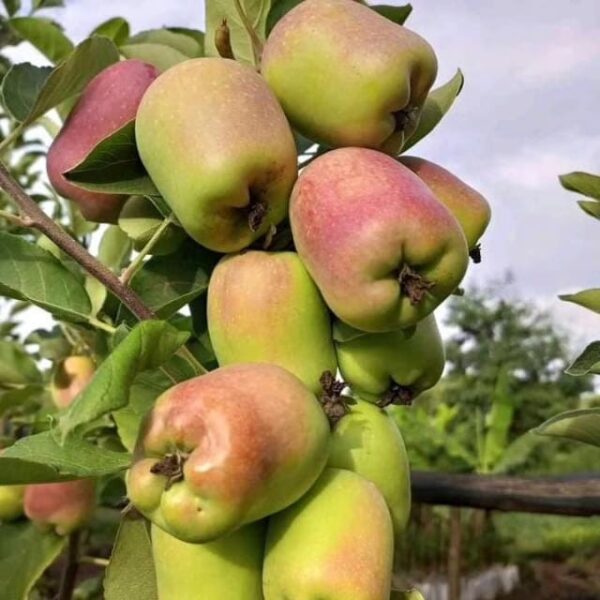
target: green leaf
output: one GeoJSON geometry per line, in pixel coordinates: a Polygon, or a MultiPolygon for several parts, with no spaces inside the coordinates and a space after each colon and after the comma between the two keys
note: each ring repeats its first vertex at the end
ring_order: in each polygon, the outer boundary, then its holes
{"type": "Polygon", "coordinates": [[[34,17],[18,17],[10,20],[9,24],[22,38],[30,43],[36,48],[53,63],[56,63],[64,58],[74,49],[74,45],[66,36],[61,28],[54,22],[46,18],[34,17]]]}
{"type": "Polygon", "coordinates": [[[16,235],[0,232],[0,294],[20,300],[27,300],[47,310],[62,319],[74,321],[87,321],[91,308],[90,302],[82,283],[50,253],[35,245],[28,242],[16,235]]]}
{"type": "Polygon", "coordinates": [[[508,439],[508,434],[513,421],[514,407],[507,372],[503,370],[499,375],[494,391],[491,410],[486,418],[486,431],[484,439],[483,459],[482,461],[485,471],[489,472],[495,464],[501,457],[507,445],[508,439]]]}
{"type": "Polygon", "coordinates": [[[567,294],[558,296],[560,299],[577,304],[597,313],[600,313],[600,288],[595,288],[582,291],[575,294],[567,294]]]}
{"type": "Polygon", "coordinates": [[[302,1],[303,0],[273,0],[271,3],[271,8],[268,14],[266,25],[266,35],[268,36],[277,22],[302,1]]]}
{"type": "Polygon", "coordinates": [[[50,331],[40,329],[32,331],[25,340],[23,344],[35,344],[39,346],[38,353],[40,357],[56,362],[61,360],[69,355],[72,350],[71,344],[66,339],[61,329],[57,325],[50,331]]]}
{"type": "Polygon", "coordinates": [[[600,341],[596,341],[588,345],[580,356],[566,369],[566,373],[575,376],[582,376],[591,373],[600,374],[600,341]]]}
{"type": "Polygon", "coordinates": [[[590,409],[581,409],[564,412],[550,419],[534,430],[537,433],[541,435],[552,436],[570,439],[600,447],[600,408],[592,408],[590,409]]]}
{"type": "Polygon", "coordinates": [[[166,322],[149,320],[137,324],[127,336],[100,366],[91,382],[76,398],[60,421],[60,426],[63,441],[88,423],[108,413],[126,406],[129,400],[129,390],[136,376],[143,371],[158,369],[183,345],[189,336],[187,333],[178,331],[166,322]]]}
{"type": "Polygon", "coordinates": [[[2,0],[4,6],[9,16],[11,17],[19,11],[21,7],[21,0],[2,0]]]}
{"type": "MultiPolygon", "coordinates": [[[[45,81],[25,118],[18,119],[26,124],[30,124],[50,110],[56,107],[63,102],[79,94],[94,77],[107,67],[119,60],[119,53],[113,42],[104,37],[93,37],[82,42],[52,71],[45,81]]],[[[3,83],[3,94],[4,102],[13,106],[19,102],[19,97],[25,93],[19,88],[18,82],[7,87],[6,77],[3,83]]]]}
{"type": "Polygon", "coordinates": [[[600,200],[600,176],[582,172],[573,172],[559,176],[560,182],[565,189],[578,193],[596,200],[600,200]]]}
{"type": "Polygon", "coordinates": [[[52,71],[52,67],[38,67],[28,63],[21,63],[11,67],[2,82],[2,102],[7,111],[18,121],[25,121],[27,117],[30,113],[40,93],[52,71]]]}
{"type": "Polygon", "coordinates": [[[158,195],[156,188],[149,177],[140,159],[135,141],[135,121],[131,121],[96,145],[82,162],[65,174],[66,178],[83,189],[113,193],[140,195],[158,195]]]}
{"type": "Polygon", "coordinates": [[[100,24],[90,33],[90,37],[94,35],[106,37],[114,42],[118,47],[128,39],[130,32],[130,27],[128,21],[121,17],[114,17],[100,24]]]}
{"type": "Polygon", "coordinates": [[[145,263],[143,268],[136,274],[131,283],[131,287],[136,291],[147,305],[160,317],[165,319],[172,315],[185,305],[206,291],[212,270],[218,259],[217,255],[190,241],[184,245],[174,254],[163,257],[154,257],[145,263]]]}
{"type": "Polygon", "coordinates": [[[204,47],[205,37],[204,32],[199,30],[181,27],[168,27],[167,29],[172,32],[181,34],[190,37],[196,41],[202,52],[201,56],[205,53],[203,51],[204,47]]]}
{"type": "MultiPolygon", "coordinates": [[[[219,56],[215,44],[215,32],[225,18],[230,30],[230,38],[233,51],[237,60],[254,65],[253,50],[249,35],[243,25],[233,0],[213,0],[205,3],[206,14],[205,19],[206,25],[205,52],[207,56],[219,56]]],[[[240,4],[259,38],[264,41],[266,34],[266,22],[272,4],[271,0],[240,0],[240,4]]]]}
{"type": "Polygon", "coordinates": [[[104,599],[109,600],[130,600],[135,599],[158,600],[158,596],[152,551],[150,535],[146,521],[134,512],[131,511],[125,514],[121,523],[109,565],[106,571],[104,582],[104,599]]]}
{"type": "Polygon", "coordinates": [[[56,560],[63,550],[67,539],[50,532],[43,532],[32,523],[26,521],[0,525],[0,586],[3,600],[23,600],[29,597],[29,593],[44,571],[56,560]]]}
{"type": "Polygon", "coordinates": [[[0,485],[51,482],[80,478],[99,477],[119,472],[128,468],[131,462],[131,454],[124,452],[117,452],[103,448],[76,437],[71,438],[61,445],[55,440],[55,431],[48,431],[22,438],[5,450],[0,458],[0,485]]]}
{"type": "Polygon", "coordinates": [[[160,45],[168,47],[178,51],[179,53],[188,58],[193,58],[202,56],[202,47],[196,39],[188,35],[167,29],[156,29],[141,32],[132,37],[128,40],[127,45],[145,44],[160,45]]]}
{"type": "Polygon", "coordinates": [[[42,403],[47,392],[42,386],[36,385],[31,385],[7,391],[0,395],[0,416],[4,416],[9,412],[15,409],[20,413],[31,411],[38,408],[42,403]]]}
{"type": "Polygon", "coordinates": [[[32,6],[33,10],[39,10],[49,8],[64,7],[64,0],[32,0],[32,6]]]}
{"type": "Polygon", "coordinates": [[[120,48],[121,53],[128,59],[137,59],[153,65],[160,71],[163,72],[176,65],[189,59],[189,57],[175,49],[165,45],[148,43],[132,44],[122,45],[120,48]]]}
{"type": "Polygon", "coordinates": [[[430,133],[439,123],[452,106],[456,98],[461,92],[464,82],[464,78],[462,73],[459,69],[454,77],[445,84],[432,91],[426,99],[418,126],[414,134],[410,137],[401,152],[406,151],[430,133]]]}
{"type": "Polygon", "coordinates": [[[595,218],[600,220],[600,202],[594,201],[579,201],[578,204],[583,211],[587,214],[595,218]]]}
{"type": "MultiPolygon", "coordinates": [[[[118,274],[121,268],[130,256],[132,247],[131,241],[119,227],[113,226],[109,226],[104,233],[100,242],[97,257],[100,262],[110,269],[113,273],[118,274]]],[[[97,279],[91,276],[87,276],[85,282],[85,288],[92,303],[91,314],[95,316],[102,308],[107,296],[107,291],[105,286],[97,279]]]]}
{"type": "Polygon", "coordinates": [[[13,385],[22,385],[42,382],[42,376],[37,367],[34,361],[24,349],[22,345],[8,340],[0,340],[0,387],[5,387],[13,385]]]}
{"type": "MultiPolygon", "coordinates": [[[[151,200],[144,196],[133,196],[127,200],[120,213],[118,221],[119,227],[133,240],[136,250],[141,250],[150,240],[157,230],[164,223],[164,218],[151,200]]],[[[173,224],[169,224],[149,253],[153,255],[160,255],[169,254],[177,249],[186,237],[184,230],[173,224]]]]}
{"type": "Polygon", "coordinates": [[[372,9],[389,20],[399,25],[403,25],[408,18],[412,11],[412,6],[408,4],[403,6],[379,5],[375,5],[371,6],[372,9]]]}

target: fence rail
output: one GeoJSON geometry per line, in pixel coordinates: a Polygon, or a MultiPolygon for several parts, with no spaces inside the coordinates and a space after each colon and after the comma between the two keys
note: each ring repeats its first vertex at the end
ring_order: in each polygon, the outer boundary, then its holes
{"type": "Polygon", "coordinates": [[[580,516],[600,516],[600,473],[544,478],[451,474],[417,471],[412,473],[412,488],[413,500],[418,503],[476,508],[490,510],[580,516]]]}

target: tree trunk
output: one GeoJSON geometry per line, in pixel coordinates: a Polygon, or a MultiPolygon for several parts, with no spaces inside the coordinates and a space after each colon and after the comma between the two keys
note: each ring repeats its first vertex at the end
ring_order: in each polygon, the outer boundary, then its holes
{"type": "Polygon", "coordinates": [[[450,529],[448,555],[448,565],[447,570],[448,572],[449,600],[460,600],[461,584],[461,509],[454,507],[450,509],[450,529]]]}

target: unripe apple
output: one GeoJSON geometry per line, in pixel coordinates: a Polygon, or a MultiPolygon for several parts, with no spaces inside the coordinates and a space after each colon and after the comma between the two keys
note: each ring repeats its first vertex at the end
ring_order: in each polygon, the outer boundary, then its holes
{"type": "Polygon", "coordinates": [[[91,358],[87,356],[70,356],[58,363],[53,375],[51,385],[51,396],[55,404],[59,409],[63,409],[70,405],[75,398],[88,384],[94,376],[95,369],[95,365],[91,358]]]}
{"type": "Polygon", "coordinates": [[[358,146],[380,149],[395,154],[417,127],[424,102],[437,74],[437,60],[432,48],[425,40],[405,27],[395,24],[359,2],[351,0],[305,0],[287,13],[276,25],[268,37],[262,57],[262,73],[280,101],[292,125],[306,137],[331,147],[358,146]]]}
{"type": "Polygon", "coordinates": [[[400,404],[409,405],[422,392],[434,386],[441,378],[445,363],[445,354],[443,344],[434,315],[430,314],[411,328],[396,330],[382,333],[346,332],[346,339],[335,342],[340,371],[344,380],[356,394],[365,400],[384,406],[391,404],[400,404]]]}
{"type": "Polygon", "coordinates": [[[263,577],[263,588],[265,600],[301,599],[308,600],[332,599],[341,600],[384,600],[390,597],[393,551],[393,532],[391,518],[384,499],[373,483],[350,471],[327,468],[312,489],[291,507],[273,516],[269,521],[263,577]]]}
{"type": "Polygon", "coordinates": [[[25,486],[21,485],[2,485],[0,488],[0,521],[6,522],[14,520],[21,516],[23,513],[23,499],[25,490],[25,486]]]}
{"type": "Polygon", "coordinates": [[[214,251],[231,252],[241,250],[266,233],[286,216],[289,194],[297,174],[297,157],[293,136],[282,109],[264,81],[254,70],[235,61],[221,58],[199,58],[181,63],[165,72],[154,82],[141,102],[136,121],[136,139],[141,158],[149,174],[187,233],[199,243],[214,251]]]}
{"type": "Polygon", "coordinates": [[[126,478],[129,499],[144,516],[173,536],[191,543],[202,543],[214,540],[282,509],[299,499],[313,484],[324,467],[328,455],[329,424],[317,399],[296,376],[278,366],[258,363],[226,366],[175,385],[159,397],[141,429],[134,454],[133,464],[126,478]]]}
{"type": "Polygon", "coordinates": [[[399,160],[419,177],[430,189],[438,200],[444,204],[455,217],[462,227],[470,251],[475,262],[479,262],[477,258],[478,254],[478,243],[490,222],[491,214],[490,206],[486,199],[478,192],[453,174],[437,164],[418,157],[402,156],[399,160]]]}
{"type": "Polygon", "coordinates": [[[120,209],[128,196],[88,191],[78,187],[65,179],[64,174],[79,164],[99,142],[106,138],[135,118],[140,101],[146,90],[159,73],[153,66],[138,60],[126,60],[114,64],[103,70],[88,84],[50,148],[47,157],[47,167],[48,175],[53,186],[60,195],[75,202],[87,220],[99,222],[116,222],[120,209]]]}
{"type": "Polygon", "coordinates": [[[151,527],[152,547],[157,582],[158,598],[164,600],[262,600],[262,566],[264,550],[265,526],[264,522],[257,522],[247,526],[229,535],[205,544],[192,544],[184,542],[170,535],[155,525],[151,527]]]}
{"type": "Polygon", "coordinates": [[[212,273],[208,290],[208,327],[213,348],[220,366],[242,362],[263,362],[275,364],[287,369],[298,377],[317,395],[322,391],[320,379],[324,371],[336,372],[336,360],[332,337],[330,316],[319,292],[296,253],[292,252],[275,252],[250,251],[223,258],[212,273]]]}
{"type": "Polygon", "coordinates": [[[53,530],[59,535],[67,535],[84,526],[90,520],[95,508],[95,481],[90,479],[81,479],[70,481],[27,485],[24,497],[24,511],[26,516],[39,527],[44,530],[53,530]]]}
{"type": "Polygon", "coordinates": [[[458,222],[414,173],[392,158],[374,150],[359,148],[345,148],[331,151],[318,158],[303,170],[293,190],[290,208],[290,219],[297,251],[330,308],[340,320],[360,330],[371,332],[382,332],[411,326],[427,316],[458,286],[466,271],[468,263],[468,252],[464,235],[458,222]]]}

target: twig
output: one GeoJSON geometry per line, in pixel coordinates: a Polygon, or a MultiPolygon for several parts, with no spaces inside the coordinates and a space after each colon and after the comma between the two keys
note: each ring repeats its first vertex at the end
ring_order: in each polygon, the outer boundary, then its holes
{"type": "Polygon", "coordinates": [[[108,559],[90,556],[82,556],[79,562],[82,564],[88,564],[104,568],[108,567],[110,562],[108,559]]]}
{"type": "Polygon", "coordinates": [[[18,139],[19,136],[23,133],[24,129],[24,124],[22,123],[17,125],[13,131],[8,134],[0,143],[0,157],[11,144],[18,139]]]}
{"type": "Polygon", "coordinates": [[[76,531],[69,536],[68,541],[67,559],[62,574],[61,581],[57,600],[71,600],[76,581],[77,573],[79,565],[78,557],[79,549],[80,533],[76,531]]]}
{"type": "Polygon", "coordinates": [[[133,277],[142,265],[145,258],[160,239],[165,230],[174,222],[174,218],[172,214],[165,218],[146,244],[130,264],[123,272],[120,277],[120,281],[127,286],[133,277]]]}
{"type": "Polygon", "coordinates": [[[5,165],[0,161],[0,186],[6,193],[11,201],[19,208],[21,221],[43,233],[94,277],[102,283],[129,308],[132,313],[141,320],[150,319],[155,317],[154,313],[146,306],[138,295],[129,287],[121,282],[118,277],[94,257],[77,241],[71,237],[43,211],[10,174],[5,165]]]}

